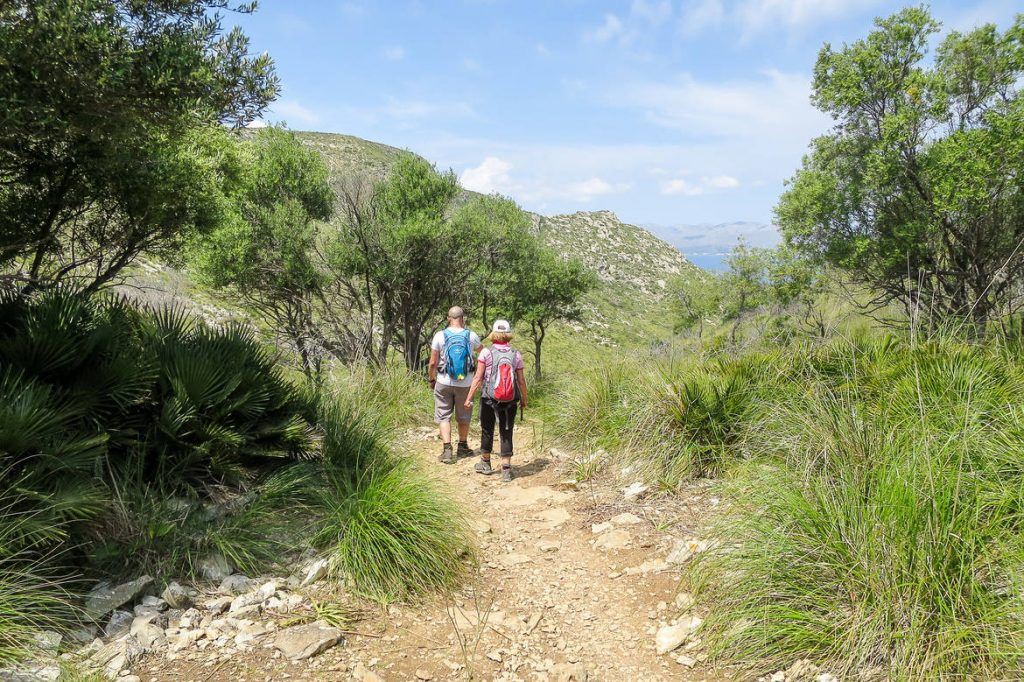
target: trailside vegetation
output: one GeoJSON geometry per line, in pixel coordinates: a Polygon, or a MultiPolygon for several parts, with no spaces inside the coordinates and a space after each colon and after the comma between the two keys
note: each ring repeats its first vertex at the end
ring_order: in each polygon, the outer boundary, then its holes
{"type": "Polygon", "coordinates": [[[222,11],[230,5],[220,0],[190,0],[170,3],[151,0],[71,0],[56,3],[18,0],[0,5],[0,107],[5,121],[0,130],[0,283],[29,291],[71,281],[91,292],[113,282],[139,254],[148,253],[174,260],[187,234],[210,229],[223,218],[224,200],[221,190],[220,148],[225,134],[222,126],[239,127],[253,120],[277,94],[278,82],[269,56],[249,54],[248,38],[238,29],[224,31],[222,11]]]}
{"type": "Polygon", "coordinates": [[[941,27],[924,7],[912,7],[876,22],[876,29],[865,38],[838,49],[826,44],[819,54],[814,72],[813,103],[837,121],[832,132],[816,140],[777,206],[776,216],[786,240],[842,269],[847,276],[871,289],[874,304],[900,303],[908,314],[929,327],[952,321],[982,332],[991,318],[1015,312],[1021,301],[1020,283],[1024,265],[1024,109],[1020,86],[1024,70],[1024,14],[1002,32],[990,23],[967,32],[950,31],[929,55],[929,47],[941,27]]]}

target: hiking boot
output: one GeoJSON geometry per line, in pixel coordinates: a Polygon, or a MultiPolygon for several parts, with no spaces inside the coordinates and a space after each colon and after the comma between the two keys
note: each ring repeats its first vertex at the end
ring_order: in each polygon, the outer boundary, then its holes
{"type": "Polygon", "coordinates": [[[507,483],[512,481],[513,477],[512,470],[511,466],[506,466],[502,468],[502,476],[501,481],[507,483]]]}
{"type": "Polygon", "coordinates": [[[444,464],[451,464],[455,462],[455,457],[452,448],[451,444],[445,444],[441,455],[439,461],[444,464]]]}
{"type": "Polygon", "coordinates": [[[485,475],[491,475],[494,471],[489,460],[481,460],[475,464],[474,470],[478,473],[485,475]]]}
{"type": "Polygon", "coordinates": [[[456,454],[458,458],[471,457],[473,456],[474,452],[469,446],[467,442],[459,442],[457,448],[456,454]]]}

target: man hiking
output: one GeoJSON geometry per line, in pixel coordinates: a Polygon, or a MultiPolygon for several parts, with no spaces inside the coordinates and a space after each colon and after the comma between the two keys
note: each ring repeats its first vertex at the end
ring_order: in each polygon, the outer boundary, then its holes
{"type": "Polygon", "coordinates": [[[465,313],[461,307],[453,306],[447,313],[448,327],[433,336],[428,371],[430,383],[434,391],[435,415],[443,445],[440,461],[446,464],[454,463],[457,457],[472,456],[468,443],[468,435],[472,414],[472,404],[466,405],[466,397],[475,376],[476,364],[475,355],[482,345],[480,337],[465,327],[465,313]],[[451,418],[454,411],[458,430],[458,452],[453,454],[452,441],[451,418]]]}
{"type": "Polygon", "coordinates": [[[513,433],[517,409],[527,407],[527,389],[524,372],[524,363],[521,353],[510,346],[513,336],[510,323],[505,320],[495,320],[490,336],[493,346],[482,350],[479,356],[480,367],[465,399],[465,407],[470,408],[476,391],[482,387],[480,414],[481,437],[480,460],[475,466],[475,471],[485,475],[493,473],[491,461],[496,425],[498,430],[500,445],[502,480],[509,483],[512,479],[513,433]]]}

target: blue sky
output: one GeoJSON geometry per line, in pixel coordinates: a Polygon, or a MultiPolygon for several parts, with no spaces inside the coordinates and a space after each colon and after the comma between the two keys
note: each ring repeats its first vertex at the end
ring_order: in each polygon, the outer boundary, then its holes
{"type": "MultiPolygon", "coordinates": [[[[837,45],[866,35],[875,16],[891,13],[906,4],[869,0],[382,0],[263,0],[256,15],[229,18],[244,27],[257,51],[267,50],[276,60],[284,91],[265,119],[285,122],[293,129],[346,133],[416,151],[443,168],[453,168],[468,188],[510,195],[528,209],[548,214],[610,208],[628,223],[672,225],[741,221],[768,222],[784,180],[795,170],[810,138],[826,130],[830,123],[808,103],[810,74],[817,51],[825,40],[837,45]]],[[[949,27],[964,29],[987,20],[1005,26],[1022,5],[1009,0],[931,3],[935,15],[949,27]]]]}

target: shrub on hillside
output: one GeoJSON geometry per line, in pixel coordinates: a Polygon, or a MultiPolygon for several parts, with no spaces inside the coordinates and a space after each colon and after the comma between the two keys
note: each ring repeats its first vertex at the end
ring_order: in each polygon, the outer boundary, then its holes
{"type": "Polygon", "coordinates": [[[337,400],[325,403],[319,418],[324,430],[323,458],[307,481],[307,499],[313,518],[310,542],[329,557],[333,574],[346,578],[358,592],[386,602],[451,588],[466,569],[464,559],[471,548],[468,529],[458,504],[408,458],[397,458],[385,444],[389,422],[372,410],[364,411],[349,402],[337,400]]]}
{"type": "Polygon", "coordinates": [[[930,342],[914,346],[889,339],[840,342],[793,356],[785,399],[770,400],[755,434],[762,456],[738,467],[732,484],[734,504],[715,535],[723,542],[701,558],[692,577],[710,611],[703,630],[715,653],[752,666],[781,666],[806,655],[842,675],[877,666],[897,678],[1014,676],[1024,640],[1024,610],[1019,595],[1024,545],[1019,535],[1020,491],[1024,486],[1020,462],[1022,385],[1018,362],[997,351],[950,342],[930,342]]]}

